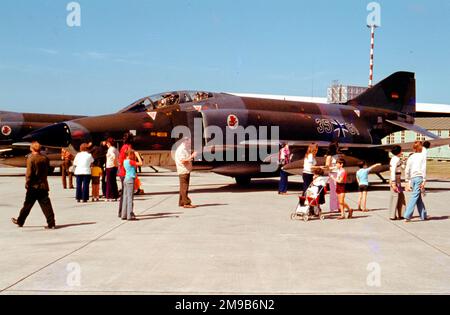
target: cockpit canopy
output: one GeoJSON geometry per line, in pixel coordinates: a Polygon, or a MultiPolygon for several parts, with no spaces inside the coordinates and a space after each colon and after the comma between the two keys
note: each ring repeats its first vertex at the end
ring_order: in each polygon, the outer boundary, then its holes
{"type": "Polygon", "coordinates": [[[177,92],[171,92],[158,94],[151,96],[145,97],[139,100],[128,106],[120,111],[120,113],[131,112],[140,112],[151,111],[171,106],[196,102],[201,102],[210,98],[214,97],[213,93],[201,91],[179,91],[177,92]]]}

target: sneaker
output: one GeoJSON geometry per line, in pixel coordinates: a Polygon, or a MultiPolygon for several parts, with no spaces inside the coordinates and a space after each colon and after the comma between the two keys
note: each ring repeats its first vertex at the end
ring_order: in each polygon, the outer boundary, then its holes
{"type": "Polygon", "coordinates": [[[11,218],[12,223],[16,225],[20,228],[24,227],[22,226],[24,225],[20,225],[17,220],[16,218],[11,218]]]}

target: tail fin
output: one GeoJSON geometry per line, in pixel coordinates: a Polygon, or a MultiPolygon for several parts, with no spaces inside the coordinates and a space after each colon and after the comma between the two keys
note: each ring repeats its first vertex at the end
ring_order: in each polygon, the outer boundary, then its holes
{"type": "Polygon", "coordinates": [[[416,87],[415,74],[410,72],[398,72],[393,74],[365,92],[354,99],[349,101],[346,105],[359,106],[363,106],[387,109],[414,116],[416,112],[416,87]]]}

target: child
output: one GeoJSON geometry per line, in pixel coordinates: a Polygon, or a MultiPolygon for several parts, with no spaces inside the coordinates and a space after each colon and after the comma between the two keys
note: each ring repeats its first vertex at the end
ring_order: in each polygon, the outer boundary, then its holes
{"type": "Polygon", "coordinates": [[[341,216],[337,220],[345,220],[345,209],[348,209],[349,214],[347,219],[351,219],[353,216],[353,210],[345,202],[346,189],[347,177],[347,173],[344,168],[345,164],[345,159],[339,159],[336,164],[337,170],[337,177],[331,177],[331,179],[335,181],[337,185],[336,186],[336,192],[338,196],[339,205],[341,216]]]}
{"type": "Polygon", "coordinates": [[[103,173],[103,171],[101,167],[100,166],[101,164],[99,160],[95,160],[93,167],[91,169],[92,183],[92,202],[99,201],[100,195],[99,197],[100,185],[100,179],[103,173]]]}
{"type": "Polygon", "coordinates": [[[133,212],[134,187],[136,175],[136,167],[144,165],[140,156],[140,155],[133,150],[129,150],[127,154],[127,159],[123,163],[125,171],[124,187],[123,192],[122,209],[121,216],[122,220],[135,221],[137,220],[133,212]]]}
{"type": "Polygon", "coordinates": [[[328,178],[324,176],[324,170],[321,168],[314,170],[314,174],[313,185],[318,188],[319,193],[320,191],[319,198],[319,210],[321,205],[325,204],[325,188],[328,183],[328,178]]]}
{"type": "Polygon", "coordinates": [[[377,167],[382,165],[380,164],[376,164],[368,168],[368,166],[366,162],[361,161],[358,165],[359,165],[360,170],[357,172],[356,176],[359,187],[358,211],[367,212],[368,212],[367,207],[367,197],[369,185],[369,182],[368,178],[371,171],[377,167]]]}

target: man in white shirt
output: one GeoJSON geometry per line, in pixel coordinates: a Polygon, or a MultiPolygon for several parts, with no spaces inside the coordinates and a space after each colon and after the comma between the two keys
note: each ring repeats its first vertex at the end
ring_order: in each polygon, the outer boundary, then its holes
{"type": "Polygon", "coordinates": [[[427,218],[427,212],[424,204],[422,198],[422,192],[425,188],[426,182],[426,162],[423,162],[426,158],[422,152],[423,148],[422,142],[418,141],[414,144],[413,148],[415,153],[408,158],[407,164],[405,174],[406,172],[407,191],[412,191],[412,195],[407,207],[405,215],[405,221],[410,223],[414,210],[415,206],[417,205],[420,216],[424,222],[427,218]]]}
{"type": "Polygon", "coordinates": [[[389,211],[390,209],[390,220],[403,219],[406,205],[405,197],[401,181],[402,168],[403,164],[402,157],[402,152],[401,147],[397,146],[392,149],[393,157],[390,162],[390,190],[391,194],[389,211]]]}
{"type": "Polygon", "coordinates": [[[197,152],[191,153],[191,141],[189,138],[185,138],[181,144],[177,149],[175,153],[175,160],[179,177],[180,183],[180,187],[179,206],[187,209],[196,208],[196,206],[192,205],[192,201],[188,196],[189,185],[190,181],[190,174],[192,170],[192,161],[196,158],[197,152]]]}
{"type": "Polygon", "coordinates": [[[424,164],[423,166],[426,170],[427,168],[428,151],[430,149],[431,145],[432,144],[428,141],[424,141],[423,144],[422,154],[424,157],[423,162],[424,164]]]}
{"type": "Polygon", "coordinates": [[[106,157],[106,197],[107,201],[111,201],[119,199],[119,195],[117,183],[118,162],[119,152],[115,146],[115,142],[113,138],[108,138],[106,142],[108,149],[106,157]]]}

